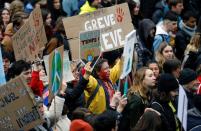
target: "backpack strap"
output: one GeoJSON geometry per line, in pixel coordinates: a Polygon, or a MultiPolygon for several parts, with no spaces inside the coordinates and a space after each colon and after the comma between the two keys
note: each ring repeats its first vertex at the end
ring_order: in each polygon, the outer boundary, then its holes
{"type": "Polygon", "coordinates": [[[97,85],[91,96],[89,98],[87,102],[86,101],[86,106],[85,106],[87,109],[95,97],[98,91],[100,86],[99,87],[99,83],[97,83],[97,85]]]}

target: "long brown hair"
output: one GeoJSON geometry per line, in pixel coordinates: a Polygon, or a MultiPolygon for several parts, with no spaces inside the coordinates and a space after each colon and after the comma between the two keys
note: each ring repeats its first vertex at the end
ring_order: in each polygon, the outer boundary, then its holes
{"type": "Polygon", "coordinates": [[[138,70],[137,71],[134,78],[134,85],[130,88],[128,92],[128,96],[130,96],[134,93],[138,93],[136,92],[140,93],[141,96],[145,98],[147,98],[146,93],[147,91],[145,90],[147,90],[145,86],[144,88],[143,81],[145,77],[146,71],[146,70],[150,69],[147,67],[143,67],[138,70]]]}
{"type": "Polygon", "coordinates": [[[188,54],[191,50],[193,52],[197,52],[200,47],[201,41],[201,33],[195,33],[192,37],[189,44],[187,46],[185,52],[185,54],[188,54]]]}
{"type": "MultiPolygon", "coordinates": [[[[159,47],[159,48],[156,53],[155,56],[156,61],[157,61],[160,68],[161,70],[163,66],[163,65],[165,62],[166,61],[163,55],[163,53],[164,49],[168,46],[171,46],[167,44],[169,43],[163,42],[162,42],[160,46],[159,47]]],[[[172,57],[175,58],[175,56],[172,57]]]]}

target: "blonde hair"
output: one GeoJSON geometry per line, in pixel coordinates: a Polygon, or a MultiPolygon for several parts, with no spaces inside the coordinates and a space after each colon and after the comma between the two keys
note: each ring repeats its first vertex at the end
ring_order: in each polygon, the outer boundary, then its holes
{"type": "Polygon", "coordinates": [[[185,54],[187,54],[191,51],[194,52],[198,52],[199,46],[200,48],[201,38],[201,33],[195,33],[192,37],[189,44],[187,46],[185,52],[185,54]]]}
{"type": "Polygon", "coordinates": [[[150,68],[146,67],[143,67],[138,70],[137,71],[134,78],[134,82],[133,86],[129,89],[128,94],[128,96],[130,96],[135,93],[140,93],[140,94],[143,98],[147,98],[146,91],[147,93],[147,90],[145,86],[144,88],[143,81],[145,77],[146,73],[146,71],[150,68]]]}
{"type": "MultiPolygon", "coordinates": [[[[162,42],[160,46],[159,47],[159,48],[156,52],[155,56],[155,60],[157,61],[160,68],[161,70],[163,68],[163,64],[164,64],[166,60],[163,55],[163,53],[164,49],[168,46],[172,47],[170,44],[169,46],[167,42],[166,44],[165,40],[164,42],[162,42]]],[[[173,60],[175,57],[173,52],[173,54],[173,60]]]]}

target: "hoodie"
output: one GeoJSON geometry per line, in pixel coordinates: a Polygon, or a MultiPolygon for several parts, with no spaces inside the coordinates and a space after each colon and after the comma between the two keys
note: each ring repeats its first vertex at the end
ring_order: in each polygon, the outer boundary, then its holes
{"type": "Polygon", "coordinates": [[[152,29],[156,29],[155,24],[149,19],[144,19],[139,23],[139,27],[137,33],[137,43],[135,43],[135,49],[138,55],[138,59],[137,68],[139,68],[143,66],[147,63],[148,60],[152,59],[152,55],[153,56],[151,51],[153,40],[154,39],[150,37],[150,32],[152,29]]]}
{"type": "Polygon", "coordinates": [[[160,44],[164,41],[166,41],[168,44],[170,41],[170,35],[167,33],[169,32],[167,32],[162,28],[163,26],[163,24],[158,24],[160,25],[157,25],[156,29],[156,33],[154,39],[153,46],[153,50],[154,52],[158,50],[160,46],[160,44]]]}

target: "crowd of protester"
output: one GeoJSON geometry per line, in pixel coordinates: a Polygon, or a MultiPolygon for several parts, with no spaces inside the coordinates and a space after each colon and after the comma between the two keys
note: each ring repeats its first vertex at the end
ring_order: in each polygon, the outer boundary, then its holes
{"type": "MultiPolygon", "coordinates": [[[[34,93],[40,115],[45,121],[41,124],[29,130],[32,131],[49,131],[53,130],[58,131],[125,131],[178,131],[185,130],[177,116],[179,86],[183,87],[188,99],[187,130],[194,131],[201,131],[201,125],[201,44],[201,0],[1,0],[0,5],[0,39],[3,63],[6,80],[6,82],[20,75],[23,75],[28,85],[34,93]],[[39,6],[41,9],[43,21],[48,42],[46,44],[41,56],[48,55],[55,49],[63,45],[65,50],[70,50],[69,46],[68,37],[65,32],[62,20],[63,18],[93,12],[99,9],[114,6],[115,4],[128,3],[133,26],[136,31],[137,42],[133,43],[135,48],[136,61],[136,68],[133,68],[134,75],[130,74],[126,77],[129,84],[128,92],[124,92],[124,79],[119,82],[124,60],[122,55],[123,49],[119,49],[114,51],[103,53],[93,69],[89,61],[84,67],[81,62],[71,62],[71,70],[75,79],[67,83],[63,83],[62,87],[59,92],[52,101],[45,103],[43,95],[48,85],[46,71],[42,56],[37,62],[31,63],[21,60],[16,61],[12,44],[12,36],[21,28],[28,18],[30,13],[34,8],[39,6]],[[55,111],[55,105],[57,110],[55,111]]],[[[70,51],[70,60],[72,60],[70,51]]]]}

